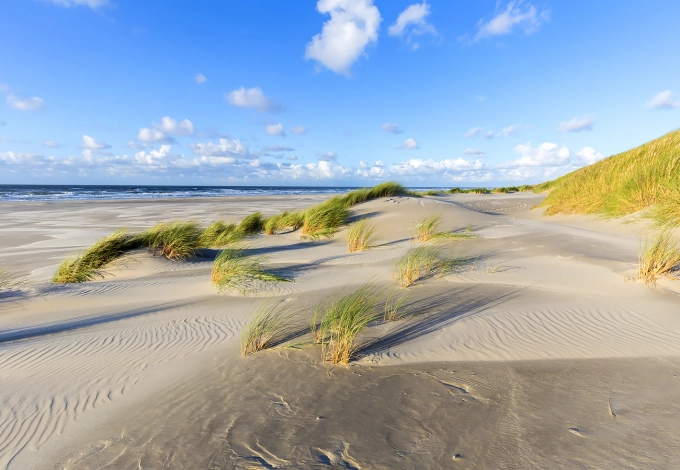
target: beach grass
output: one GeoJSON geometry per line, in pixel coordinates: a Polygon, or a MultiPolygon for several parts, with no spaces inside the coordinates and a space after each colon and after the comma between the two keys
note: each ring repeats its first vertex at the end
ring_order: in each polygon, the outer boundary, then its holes
{"type": "Polygon", "coordinates": [[[234,290],[242,293],[246,293],[254,289],[254,284],[258,282],[288,282],[291,280],[286,277],[269,272],[265,267],[266,257],[254,255],[248,255],[245,248],[237,245],[225,249],[220,252],[215,259],[212,270],[211,277],[213,283],[220,291],[227,290],[234,290]]]}
{"type": "Polygon", "coordinates": [[[239,241],[243,238],[243,235],[236,230],[236,224],[232,223],[227,224],[222,221],[216,221],[201,232],[198,241],[198,246],[207,248],[212,247],[223,247],[239,241]]]}
{"type": "Polygon", "coordinates": [[[441,224],[442,216],[436,213],[425,217],[416,224],[414,236],[414,242],[419,243],[425,242],[435,237],[438,232],[439,225],[441,224]]]}
{"type": "Polygon", "coordinates": [[[659,138],[635,148],[610,157],[575,171],[557,179],[537,186],[534,190],[538,192],[550,192],[539,206],[546,207],[546,215],[559,214],[597,214],[607,217],[618,217],[649,209],[644,215],[651,217],[661,226],[676,226],[680,225],[680,156],[680,130],[675,130],[659,138]]]}
{"type": "Polygon", "coordinates": [[[269,299],[258,307],[246,320],[240,332],[239,348],[242,355],[246,356],[272,347],[283,341],[292,330],[293,318],[295,314],[288,304],[281,301],[277,302],[269,299]]]}
{"type": "Polygon", "coordinates": [[[349,225],[347,231],[347,244],[349,252],[363,251],[374,247],[377,241],[375,226],[365,219],[363,219],[349,225]]]}
{"type": "Polygon", "coordinates": [[[261,233],[264,229],[265,224],[265,220],[261,212],[256,212],[245,217],[236,227],[236,232],[243,236],[250,236],[255,235],[261,233]]]}
{"type": "Polygon", "coordinates": [[[305,215],[304,211],[298,211],[294,212],[286,212],[279,214],[267,219],[264,224],[265,234],[272,235],[283,230],[290,229],[293,231],[298,230],[304,223],[305,215]]]}
{"type": "Polygon", "coordinates": [[[452,272],[467,261],[462,255],[453,253],[452,250],[445,256],[443,247],[434,245],[422,245],[411,247],[403,257],[397,261],[392,276],[402,288],[408,287],[420,280],[428,278],[436,275],[442,277],[452,272]]]}
{"type": "Polygon", "coordinates": [[[389,292],[385,301],[384,308],[383,321],[389,322],[399,320],[406,316],[408,310],[406,306],[407,296],[396,290],[394,290],[389,292]]]}
{"type": "Polygon", "coordinates": [[[316,335],[322,347],[322,359],[333,364],[347,364],[354,356],[358,347],[356,340],[361,331],[374,321],[380,319],[381,315],[379,307],[382,290],[373,283],[366,283],[349,294],[345,294],[341,291],[326,302],[318,311],[323,313],[316,335]]]}
{"type": "Polygon", "coordinates": [[[179,220],[167,223],[163,222],[144,232],[139,236],[143,241],[144,245],[148,247],[154,255],[157,253],[171,260],[184,260],[195,255],[200,245],[201,230],[196,222],[191,221],[187,222],[179,220]]]}
{"type": "Polygon", "coordinates": [[[672,276],[676,271],[680,270],[680,239],[672,234],[670,230],[666,229],[647,235],[640,243],[638,257],[638,279],[642,280],[645,284],[655,283],[658,278],[664,276],[672,276]]]}
{"type": "Polygon", "coordinates": [[[472,231],[472,228],[469,224],[464,231],[460,232],[436,232],[432,238],[455,239],[474,239],[480,237],[472,231]]]}
{"type": "Polygon", "coordinates": [[[301,235],[306,238],[316,239],[319,238],[331,238],[346,222],[349,216],[349,212],[342,197],[334,197],[325,202],[308,209],[305,214],[301,235]]]}
{"type": "Polygon", "coordinates": [[[120,257],[127,251],[134,248],[138,248],[142,246],[143,240],[140,236],[128,234],[125,229],[119,229],[109,236],[101,238],[81,254],[77,256],[67,258],[59,265],[52,278],[52,282],[57,283],[80,283],[89,281],[100,276],[104,267],[120,257]]]}

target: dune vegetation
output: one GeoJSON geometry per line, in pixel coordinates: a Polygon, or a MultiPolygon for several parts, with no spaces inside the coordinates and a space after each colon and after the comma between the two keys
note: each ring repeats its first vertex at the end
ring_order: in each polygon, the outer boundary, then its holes
{"type": "Polygon", "coordinates": [[[550,191],[540,206],[546,207],[546,214],[597,214],[608,217],[623,216],[645,210],[645,215],[654,219],[659,225],[672,226],[680,226],[680,130],[676,130],[638,147],[610,157],[538,186],[534,189],[537,193],[550,191]]]}
{"type": "Polygon", "coordinates": [[[468,226],[463,232],[444,232],[438,230],[442,220],[441,214],[435,213],[425,217],[418,222],[415,227],[413,238],[414,243],[421,243],[435,239],[468,239],[477,238],[478,236],[472,232],[472,227],[468,226]]]}
{"type": "Polygon", "coordinates": [[[254,284],[258,282],[287,282],[291,279],[269,272],[265,267],[267,257],[256,255],[249,255],[246,248],[236,245],[222,250],[217,256],[213,264],[211,275],[212,282],[220,291],[225,290],[233,290],[245,293],[252,289],[254,284]]]}
{"type": "Polygon", "coordinates": [[[638,279],[646,283],[644,284],[655,283],[661,276],[673,277],[674,273],[680,270],[680,239],[672,234],[669,229],[665,229],[653,234],[648,234],[645,239],[640,241],[638,269],[638,279]]]}
{"type": "Polygon", "coordinates": [[[457,267],[464,263],[464,258],[451,252],[447,255],[444,255],[442,246],[429,245],[412,246],[402,258],[398,260],[393,271],[393,279],[396,280],[400,287],[406,288],[420,280],[428,278],[436,275],[440,277],[444,276],[451,272],[457,267]]]}
{"type": "MultiPolygon", "coordinates": [[[[237,224],[218,221],[202,230],[195,221],[177,221],[158,224],[152,228],[137,234],[129,234],[123,229],[119,229],[110,236],[102,238],[79,255],[67,258],[59,266],[52,279],[56,283],[77,283],[90,281],[101,275],[105,267],[132,249],[147,247],[154,253],[179,261],[195,256],[200,248],[220,248],[227,247],[240,241],[244,238],[264,232],[270,235],[287,229],[296,230],[302,228],[301,237],[314,239],[332,237],[349,219],[349,207],[376,198],[400,195],[417,196],[417,194],[397,182],[384,182],[372,188],[364,188],[351,191],[342,196],[337,196],[304,211],[286,212],[267,219],[259,212],[248,215],[237,224]]],[[[243,250],[235,249],[222,256],[218,269],[222,269],[226,259],[232,260],[226,265],[241,266],[237,269],[243,270],[247,264],[244,260],[237,262],[231,259],[243,250]]],[[[215,283],[220,286],[224,279],[217,274],[219,281],[215,283]]]]}
{"type": "Polygon", "coordinates": [[[272,347],[285,340],[292,330],[293,318],[295,313],[289,306],[282,301],[276,302],[270,299],[262,304],[246,319],[243,327],[241,328],[239,346],[242,355],[245,356],[272,347]]]}
{"type": "Polygon", "coordinates": [[[377,241],[377,238],[375,234],[376,229],[374,225],[364,219],[362,219],[349,225],[347,231],[347,244],[349,252],[363,251],[374,247],[377,241]]]}

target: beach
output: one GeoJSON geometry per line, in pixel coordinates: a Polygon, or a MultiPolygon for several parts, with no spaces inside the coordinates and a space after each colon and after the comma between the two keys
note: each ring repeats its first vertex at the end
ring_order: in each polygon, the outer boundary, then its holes
{"type": "Polygon", "coordinates": [[[546,216],[536,207],[545,195],[531,193],[382,197],[351,207],[352,218],[367,218],[376,228],[380,244],[369,250],[348,254],[344,227],[330,240],[301,240],[299,231],[247,238],[249,252],[267,257],[267,264],[292,282],[264,283],[249,293],[219,292],[209,277],[217,250],[206,249],[186,261],[172,261],[143,249],[134,250],[107,268],[99,280],[78,284],[53,284],[49,280],[61,261],[121,227],[140,232],[161,221],[196,220],[203,228],[218,220],[237,222],[257,210],[268,216],[309,207],[327,199],[328,194],[91,201],[0,202],[0,267],[23,274],[28,282],[1,294],[0,306],[0,469],[170,468],[407,468],[678,468],[680,454],[680,282],[662,278],[655,286],[636,281],[639,236],[650,228],[647,221],[604,220],[583,216],[546,216]],[[413,228],[424,216],[441,214],[441,230],[462,234],[468,228],[477,238],[430,241],[463,261],[454,271],[418,281],[404,290],[409,315],[395,322],[374,322],[360,334],[357,355],[347,366],[327,364],[306,330],[315,306],[343,288],[346,292],[368,282],[394,290],[393,267],[412,245],[413,228]],[[295,311],[299,335],[282,345],[244,357],[239,352],[239,332],[249,314],[270,297],[287,303],[295,311]]]}

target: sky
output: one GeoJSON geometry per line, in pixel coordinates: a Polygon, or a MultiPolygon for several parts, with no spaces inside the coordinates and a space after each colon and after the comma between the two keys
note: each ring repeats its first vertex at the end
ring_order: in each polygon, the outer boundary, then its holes
{"type": "Polygon", "coordinates": [[[0,10],[0,184],[88,184],[369,186],[387,180],[428,187],[519,185],[543,182],[639,145],[680,127],[680,2],[673,0],[622,1],[618,0],[511,0],[403,0],[211,0],[176,1],[92,0],[3,0],[0,10]]]}

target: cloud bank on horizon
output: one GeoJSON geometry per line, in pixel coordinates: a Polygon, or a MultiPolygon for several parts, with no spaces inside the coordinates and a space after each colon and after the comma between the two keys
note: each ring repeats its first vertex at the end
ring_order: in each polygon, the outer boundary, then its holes
{"type": "Polygon", "coordinates": [[[678,128],[680,55],[660,33],[680,11],[680,4],[663,13],[606,0],[585,19],[579,12],[585,0],[565,4],[549,0],[484,0],[467,6],[444,0],[318,0],[313,9],[301,3],[270,3],[264,16],[262,4],[216,5],[209,12],[189,3],[159,10],[153,1],[143,5],[127,0],[9,0],[0,19],[0,40],[12,45],[0,59],[0,175],[0,183],[330,184],[362,185],[392,178],[418,185],[483,185],[533,183],[557,177],[678,128]],[[177,28],[168,36],[165,24],[201,24],[201,35],[190,28],[177,28]],[[625,36],[626,25],[634,25],[642,42],[625,36]],[[573,36],[574,29],[599,31],[593,38],[573,36]]]}

